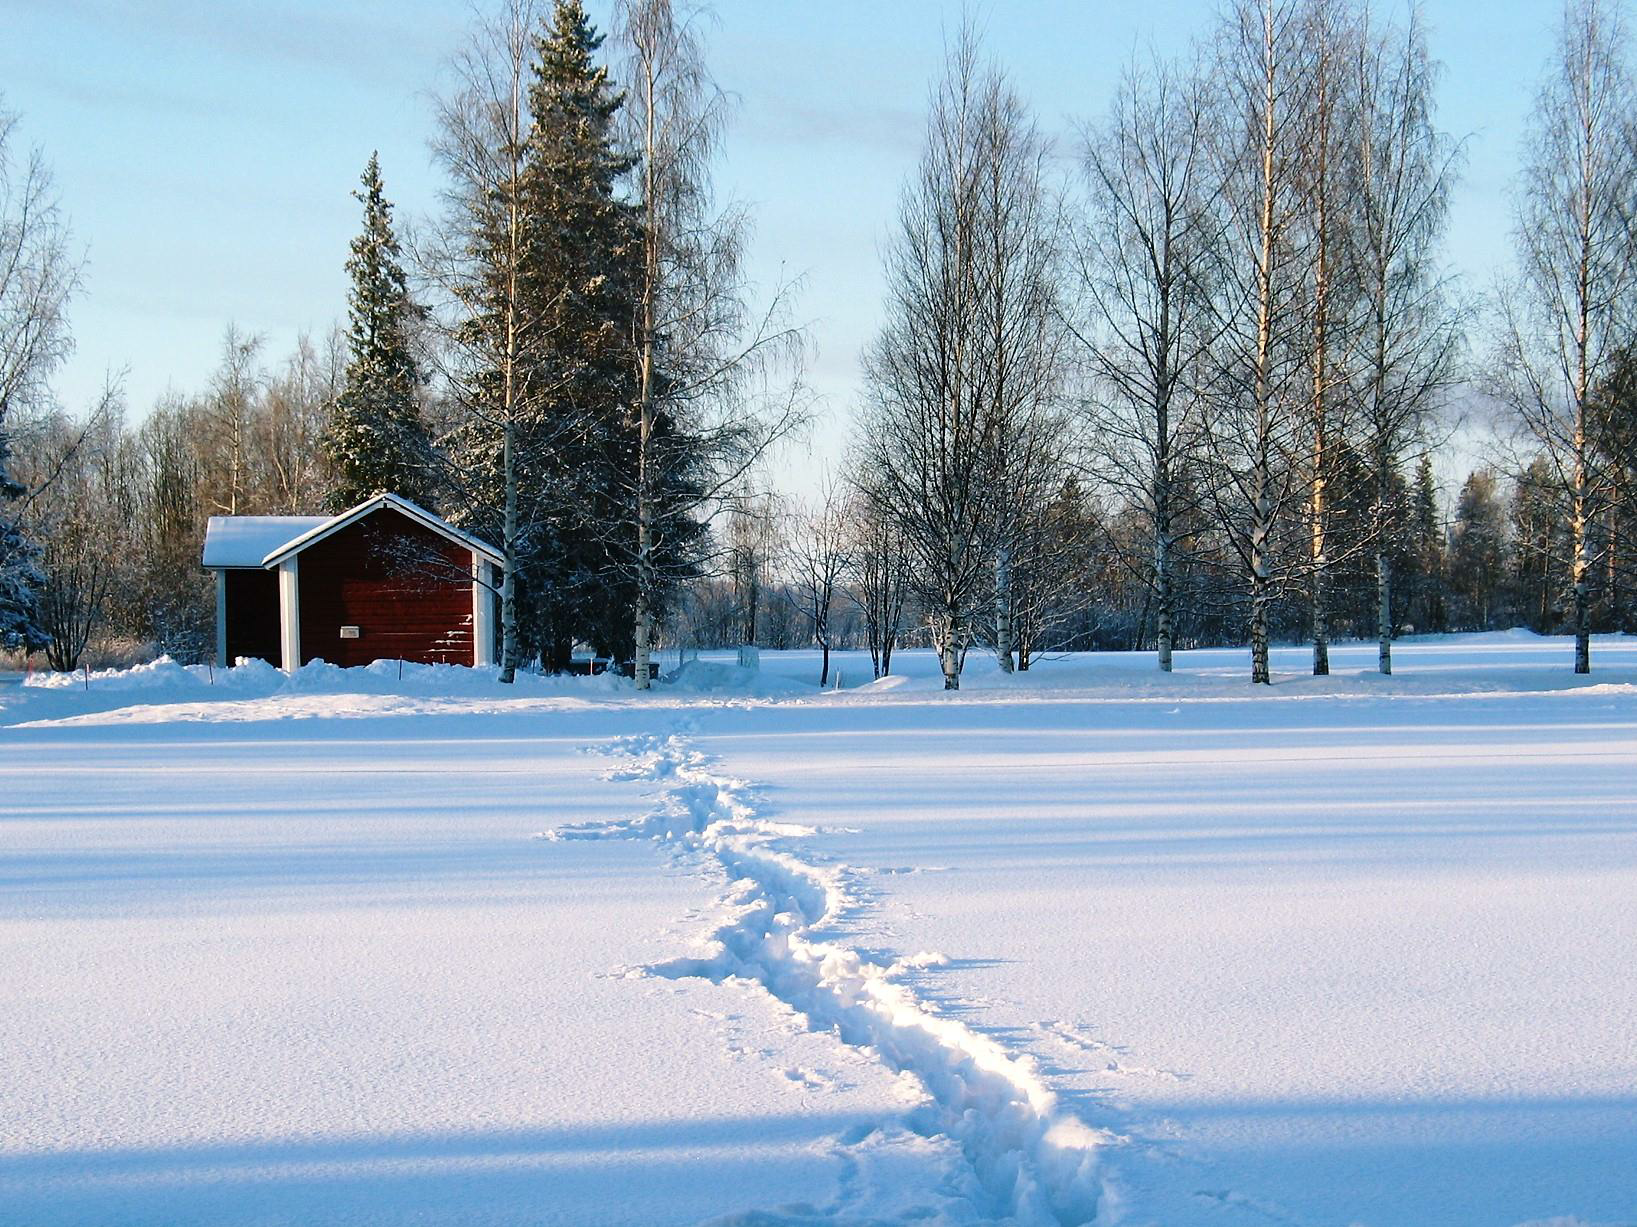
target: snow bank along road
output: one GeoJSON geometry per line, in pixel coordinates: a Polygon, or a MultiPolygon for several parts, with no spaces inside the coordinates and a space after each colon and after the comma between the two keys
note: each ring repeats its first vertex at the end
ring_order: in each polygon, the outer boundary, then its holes
{"type": "MultiPolygon", "coordinates": [[[[714,1224],[1009,1223],[1488,1225],[1637,1224],[1637,641],[1599,643],[1597,675],[1576,687],[1562,642],[1492,636],[1400,646],[1394,680],[1369,677],[1370,650],[1338,652],[1334,679],[1301,679],[1297,651],[1271,693],[1249,693],[1237,654],[1188,653],[1170,680],[1117,656],[1046,662],[1031,677],[941,696],[914,655],[909,679],[835,694],[696,668],[691,684],[643,701],[602,681],[501,688],[458,671],[235,671],[213,686],[171,668],[0,695],[0,1224],[714,1224]]],[[[763,657],[766,674],[806,672],[810,657],[763,657]]]]}

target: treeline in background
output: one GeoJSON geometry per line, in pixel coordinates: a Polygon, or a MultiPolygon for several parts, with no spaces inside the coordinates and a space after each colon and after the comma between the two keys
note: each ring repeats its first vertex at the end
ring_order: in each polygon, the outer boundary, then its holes
{"type": "Polygon", "coordinates": [[[811,429],[803,331],[789,324],[790,286],[753,294],[744,272],[746,211],[711,190],[729,112],[710,75],[697,15],[661,0],[618,3],[607,46],[575,0],[539,8],[514,0],[475,27],[436,106],[444,210],[403,237],[374,158],[362,178],[347,327],[279,356],[230,326],[210,385],[129,418],[116,380],[89,413],[61,409],[49,381],[71,350],[66,314],[80,271],[43,159],[0,130],[0,636],[11,649],[43,649],[53,667],[160,651],[191,661],[211,651],[212,593],[197,562],[207,516],[339,510],[383,488],[411,497],[503,547],[503,676],[591,652],[633,662],[640,684],[658,647],[821,647],[867,648],[881,673],[898,645],[931,645],[952,689],[973,649],[1018,669],[1061,649],[1149,649],[1164,670],[1182,647],[1249,643],[1252,681],[1267,681],[1270,641],[1308,641],[1321,674],[1332,638],[1374,638],[1385,673],[1398,635],[1520,626],[1575,635],[1575,670],[1589,671],[1592,633],[1633,628],[1637,446],[1637,102],[1622,11],[1609,0],[1569,0],[1535,98],[1516,186],[1513,273],[1481,296],[1449,275],[1442,254],[1463,148],[1437,125],[1438,66],[1417,11],[1353,0],[1229,0],[1186,56],[1135,59],[1104,112],[1055,145],[970,26],[952,36],[884,257],[883,325],[865,353],[842,466],[805,499],[769,489],[780,446],[811,429]]]}

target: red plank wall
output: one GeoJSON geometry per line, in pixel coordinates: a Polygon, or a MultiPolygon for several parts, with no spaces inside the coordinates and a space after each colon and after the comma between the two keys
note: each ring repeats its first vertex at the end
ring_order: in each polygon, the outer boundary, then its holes
{"type": "Polygon", "coordinates": [[[301,663],[320,658],[336,665],[355,667],[381,658],[469,665],[473,664],[471,553],[390,508],[383,508],[304,550],[299,556],[301,663]],[[359,626],[359,639],[341,639],[339,632],[342,625],[359,626]]]}

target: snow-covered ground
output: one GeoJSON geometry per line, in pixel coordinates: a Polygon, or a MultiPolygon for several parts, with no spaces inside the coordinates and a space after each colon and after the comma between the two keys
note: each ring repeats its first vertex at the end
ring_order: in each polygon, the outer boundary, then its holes
{"type": "Polygon", "coordinates": [[[1133,655],[1073,656],[1006,680],[974,654],[966,691],[943,695],[928,654],[901,655],[902,677],[870,685],[867,660],[841,656],[842,691],[817,692],[815,653],[764,654],[760,678],[711,656],[648,698],[610,679],[524,679],[514,691],[462,669],[188,671],[170,665],[0,689],[0,1224],[642,1224],[1083,1223],[1409,1227],[1637,1223],[1637,640],[1598,640],[1591,679],[1574,679],[1566,642],[1515,633],[1401,643],[1393,679],[1373,675],[1373,647],[1338,647],[1332,679],[1306,678],[1299,648],[1275,653],[1276,686],[1252,691],[1243,652],[1186,652],[1168,679],[1133,655]]]}

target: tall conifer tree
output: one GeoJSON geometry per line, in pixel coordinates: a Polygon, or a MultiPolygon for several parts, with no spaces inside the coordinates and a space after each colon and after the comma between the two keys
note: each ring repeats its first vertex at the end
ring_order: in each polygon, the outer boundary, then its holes
{"type": "Polygon", "coordinates": [[[333,510],[343,510],[385,490],[425,504],[431,496],[430,450],[416,395],[423,379],[412,350],[410,332],[417,309],[410,300],[398,242],[391,223],[391,204],[385,199],[377,155],[373,152],[362,176],[362,190],[352,194],[364,204],[364,229],[352,242],[346,269],[353,282],[349,297],[349,351],[344,388],[332,406],[331,419],[321,444],[333,475],[329,499],[333,510]]]}
{"type": "Polygon", "coordinates": [[[541,364],[539,412],[554,446],[535,458],[540,492],[552,502],[544,519],[552,527],[530,572],[537,645],[550,664],[563,666],[575,639],[588,640],[608,654],[629,651],[610,628],[627,629],[616,611],[629,608],[634,594],[622,590],[609,552],[621,511],[612,477],[631,442],[625,439],[626,410],[634,396],[629,330],[638,239],[634,209],[619,196],[619,185],[634,163],[617,142],[616,119],[624,100],[595,56],[604,39],[590,23],[579,0],[556,0],[549,26],[537,39],[537,55],[529,97],[530,125],[524,197],[531,224],[524,269],[524,292],[541,324],[535,359],[541,364]]]}
{"type": "Polygon", "coordinates": [[[5,431],[0,426],[0,648],[33,647],[44,642],[44,636],[38,624],[38,598],[45,579],[38,567],[39,551],[23,534],[11,512],[11,506],[21,499],[26,490],[7,473],[9,446],[5,431]]]}

